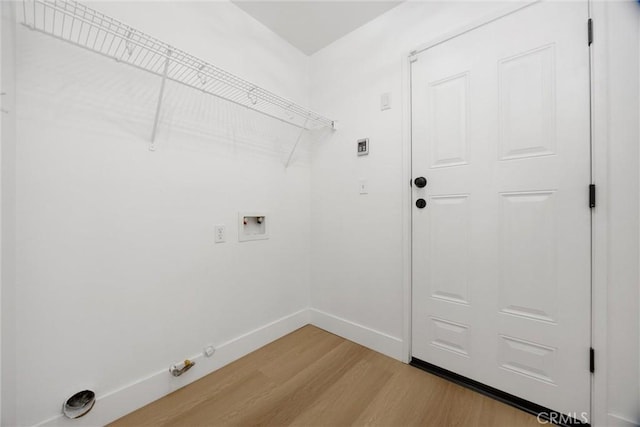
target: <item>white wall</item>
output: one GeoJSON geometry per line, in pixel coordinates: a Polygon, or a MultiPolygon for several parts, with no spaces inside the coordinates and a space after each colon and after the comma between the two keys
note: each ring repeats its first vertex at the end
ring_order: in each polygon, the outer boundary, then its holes
{"type": "MultiPolygon", "coordinates": [[[[407,358],[403,351],[407,346],[403,322],[408,296],[403,294],[403,270],[408,257],[403,226],[407,214],[403,209],[403,192],[410,178],[403,168],[408,153],[403,154],[404,111],[403,62],[410,50],[504,7],[506,3],[462,2],[407,2],[313,55],[311,65],[312,107],[340,120],[341,128],[329,142],[312,147],[312,277],[311,306],[319,312],[321,318],[339,318],[332,324],[334,332],[344,334],[397,358],[407,358]],[[361,158],[356,157],[355,141],[365,137],[371,138],[371,155],[361,158]],[[393,109],[380,112],[380,94],[391,92],[393,109]],[[358,180],[363,178],[369,181],[369,195],[358,195],[358,180]],[[396,346],[388,346],[389,336],[396,339],[396,346]]],[[[597,342],[596,355],[607,362],[598,369],[605,372],[604,394],[596,397],[603,402],[601,423],[627,425],[640,422],[640,397],[638,389],[638,311],[638,111],[638,3],[629,1],[610,5],[608,15],[595,18],[596,40],[600,54],[594,58],[608,73],[596,73],[597,84],[607,96],[607,102],[598,104],[600,117],[604,119],[604,136],[596,142],[608,144],[598,166],[607,173],[600,183],[600,215],[606,214],[604,259],[605,275],[598,283],[597,296],[605,307],[606,342],[597,342]]]]}
{"type": "MultiPolygon", "coordinates": [[[[160,79],[19,26],[17,37],[17,124],[18,130],[17,175],[17,354],[15,390],[2,390],[16,395],[18,426],[58,420],[63,399],[87,386],[103,399],[82,423],[102,425],[124,408],[134,408],[308,322],[305,316],[309,295],[309,205],[310,170],[306,140],[287,170],[283,166],[299,130],[173,84],[168,84],[156,152],[148,150],[160,79]],[[238,211],[268,211],[270,240],[241,243],[237,241],[238,211]],[[198,358],[196,368],[177,381],[166,372],[171,364],[199,354],[206,343],[222,346],[212,359],[198,358]],[[214,224],[226,224],[228,242],[214,245],[214,224]]],[[[308,58],[228,2],[104,2],[91,6],[297,102],[308,104],[308,58]]]]}

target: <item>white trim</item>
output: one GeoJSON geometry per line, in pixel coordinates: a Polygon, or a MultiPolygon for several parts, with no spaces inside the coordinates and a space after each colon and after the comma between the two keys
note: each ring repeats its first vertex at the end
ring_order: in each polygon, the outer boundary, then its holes
{"type": "MultiPolygon", "coordinates": [[[[3,114],[4,109],[2,100],[4,95],[4,85],[2,69],[6,60],[3,58],[4,54],[3,44],[2,42],[3,38],[4,24],[0,28],[0,166],[2,163],[2,145],[4,147],[2,135],[2,123],[4,120],[3,114]]],[[[0,320],[2,317],[2,297],[1,299],[2,291],[3,277],[2,272],[3,248],[4,250],[2,227],[1,225],[3,216],[2,209],[0,209],[0,320]]],[[[0,5],[0,22],[4,21],[5,17],[5,9],[8,2],[2,2],[0,5]]],[[[0,379],[0,420],[2,420],[2,383],[0,379]]],[[[0,202],[2,202],[2,185],[3,181],[2,176],[0,173],[0,202]]],[[[2,359],[2,341],[0,338],[0,371],[1,373],[2,359]]]]}
{"type": "MultiPolygon", "coordinates": [[[[609,212],[608,199],[605,191],[600,191],[596,207],[592,214],[592,346],[595,350],[595,371],[592,377],[591,398],[591,424],[595,426],[610,424],[608,413],[608,388],[607,373],[608,361],[607,322],[608,318],[607,311],[608,300],[607,289],[608,268],[609,212]]],[[[592,181],[602,189],[608,188],[608,109],[608,77],[607,73],[608,59],[607,48],[608,32],[605,27],[608,21],[607,6],[606,2],[590,2],[590,15],[597,29],[591,49],[592,131],[592,181]]]]}
{"type": "MultiPolygon", "coordinates": [[[[2,2],[0,5],[0,21],[2,24],[0,27],[0,166],[2,163],[2,147],[5,145],[2,137],[2,123],[5,119],[4,117],[3,98],[5,93],[4,86],[3,74],[2,70],[6,63],[3,42],[3,32],[6,31],[4,22],[5,18],[6,8],[8,8],[8,2],[2,2]]],[[[0,208],[0,320],[2,317],[2,297],[1,299],[3,280],[2,281],[3,274],[3,265],[5,246],[3,240],[2,226],[4,214],[0,208]]],[[[2,189],[3,183],[2,173],[0,175],[0,206],[4,201],[2,197],[3,193],[2,189]]],[[[0,379],[0,420],[2,420],[2,383],[0,379]]],[[[2,341],[0,338],[0,371],[1,373],[2,359],[2,341]]]]}
{"type": "Polygon", "coordinates": [[[623,417],[613,414],[607,414],[606,423],[602,424],[610,427],[637,427],[636,423],[623,417]]]}
{"type": "Polygon", "coordinates": [[[410,55],[416,55],[428,49],[457,37],[481,27],[539,2],[542,0],[534,0],[522,3],[518,2],[510,4],[500,11],[489,14],[453,31],[445,33],[427,43],[421,45],[411,51],[410,55]]]}
{"type": "Polygon", "coordinates": [[[2,297],[0,315],[1,313],[1,374],[0,425],[15,425],[17,412],[16,389],[17,375],[16,377],[17,357],[15,349],[17,332],[15,324],[16,300],[16,146],[16,26],[17,2],[9,1],[2,1],[0,14],[2,37],[0,47],[2,58],[2,75],[0,92],[4,92],[1,104],[6,113],[0,112],[2,127],[0,170],[1,174],[1,191],[0,204],[1,216],[0,227],[2,231],[0,238],[2,249],[0,258],[1,280],[0,293],[2,297]]]}
{"type": "Polygon", "coordinates": [[[309,309],[310,315],[310,323],[315,326],[354,342],[395,359],[403,361],[405,357],[403,350],[404,345],[403,340],[373,329],[323,311],[311,308],[309,309]]]}
{"type": "Polygon", "coordinates": [[[410,53],[403,55],[401,66],[402,90],[403,99],[401,117],[403,118],[402,129],[402,177],[403,189],[401,199],[402,255],[402,265],[403,275],[402,280],[403,302],[403,339],[402,360],[408,364],[411,359],[411,349],[412,331],[411,327],[412,307],[412,218],[412,188],[410,184],[412,180],[411,151],[411,66],[410,53]]]}
{"type": "Polygon", "coordinates": [[[82,418],[71,420],[59,414],[41,422],[37,426],[88,426],[105,425],[174,391],[205,376],[275,340],[304,326],[309,323],[309,312],[307,308],[281,318],[261,327],[216,346],[215,354],[210,358],[205,358],[201,352],[191,358],[197,364],[182,377],[176,378],[171,376],[168,371],[170,362],[167,368],[98,397],[96,404],[92,411],[82,418]]]}

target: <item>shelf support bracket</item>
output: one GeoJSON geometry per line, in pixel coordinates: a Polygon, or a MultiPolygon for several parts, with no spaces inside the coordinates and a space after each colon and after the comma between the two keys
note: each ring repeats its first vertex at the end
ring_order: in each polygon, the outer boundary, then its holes
{"type": "Polygon", "coordinates": [[[294,153],[300,141],[303,134],[306,129],[307,121],[308,123],[308,118],[307,118],[304,123],[304,124],[301,129],[296,141],[288,157],[287,161],[285,165],[285,169],[288,168],[291,161],[294,153]]]}
{"type": "Polygon", "coordinates": [[[152,151],[156,151],[155,142],[157,134],[158,127],[161,109],[167,76],[172,52],[168,49],[167,53],[164,66],[160,90],[157,104],[154,122],[149,150],[152,151]]]}

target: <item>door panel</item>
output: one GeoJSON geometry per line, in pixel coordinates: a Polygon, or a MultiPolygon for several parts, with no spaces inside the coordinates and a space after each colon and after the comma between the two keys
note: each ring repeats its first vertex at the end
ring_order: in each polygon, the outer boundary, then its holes
{"type": "Polygon", "coordinates": [[[590,182],[589,60],[586,38],[587,6],[581,2],[538,3],[421,52],[411,66],[412,92],[412,174],[428,178],[426,187],[413,189],[414,199],[423,198],[428,202],[424,210],[413,206],[412,219],[413,241],[412,356],[549,408],[567,413],[589,412],[590,399],[589,349],[590,345],[590,214],[587,189],[590,182]]]}

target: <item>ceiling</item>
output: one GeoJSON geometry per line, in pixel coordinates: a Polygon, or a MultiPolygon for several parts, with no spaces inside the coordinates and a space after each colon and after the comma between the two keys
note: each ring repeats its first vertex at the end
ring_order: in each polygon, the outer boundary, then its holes
{"type": "Polygon", "coordinates": [[[399,4],[404,0],[376,1],[306,1],[232,0],[232,2],[300,50],[308,55],[312,54],[399,4]]]}

